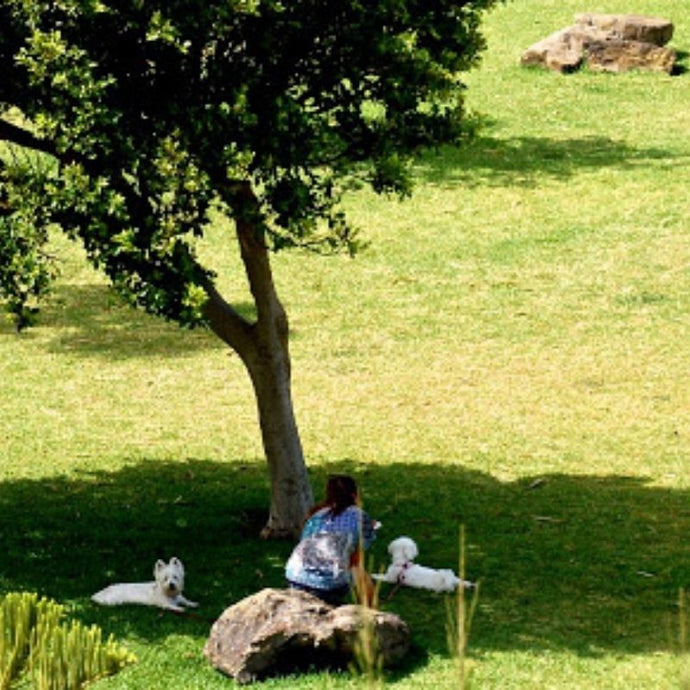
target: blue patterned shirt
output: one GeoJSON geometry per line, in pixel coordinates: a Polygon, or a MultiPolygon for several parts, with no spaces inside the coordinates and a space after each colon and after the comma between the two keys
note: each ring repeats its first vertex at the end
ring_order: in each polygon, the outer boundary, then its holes
{"type": "Polygon", "coordinates": [[[358,550],[361,538],[363,547],[367,549],[375,537],[374,523],[367,513],[356,506],[350,506],[337,516],[333,516],[329,508],[322,509],[309,518],[303,529],[299,543],[295,548],[286,565],[286,577],[289,582],[320,590],[331,590],[351,585],[350,566],[352,555],[358,550]]]}

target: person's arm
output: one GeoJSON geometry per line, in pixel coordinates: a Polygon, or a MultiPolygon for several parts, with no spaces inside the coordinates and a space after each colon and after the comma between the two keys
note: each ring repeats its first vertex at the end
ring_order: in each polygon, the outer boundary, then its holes
{"type": "Polygon", "coordinates": [[[321,528],[323,522],[322,515],[319,511],[310,517],[306,522],[303,528],[301,533],[300,540],[310,537],[317,533],[321,528]]]}
{"type": "Polygon", "coordinates": [[[367,550],[376,537],[376,533],[375,522],[366,512],[362,511],[361,516],[361,536],[363,543],[363,548],[367,550]]]}

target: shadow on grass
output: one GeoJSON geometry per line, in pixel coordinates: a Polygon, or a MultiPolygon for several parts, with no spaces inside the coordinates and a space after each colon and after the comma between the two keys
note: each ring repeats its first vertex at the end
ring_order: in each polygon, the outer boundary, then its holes
{"type": "MultiPolygon", "coordinates": [[[[367,509],[384,524],[371,555],[377,570],[386,566],[388,540],[406,533],[420,544],[420,564],[458,569],[458,525],[465,525],[467,578],[482,581],[479,604],[470,640],[470,654],[513,649],[564,649],[585,656],[614,652],[643,653],[672,649],[678,628],[676,604],[680,587],[687,585],[690,574],[690,493],[651,486],[637,478],[551,475],[506,484],[480,472],[442,466],[369,466],[343,460],[329,467],[330,471],[351,472],[359,478],[367,509]]],[[[283,587],[283,565],[292,544],[259,540],[268,493],[263,462],[143,461],[112,473],[86,473],[65,478],[6,480],[0,484],[0,542],[3,546],[0,574],[1,590],[32,590],[74,604],[79,616],[117,634],[158,641],[173,631],[202,636],[225,607],[266,586],[283,587]],[[178,555],[187,565],[187,595],[202,604],[197,618],[184,618],[139,607],[97,607],[88,596],[110,582],[149,580],[155,559],[178,555]]],[[[410,663],[421,664],[425,653],[445,654],[446,597],[421,590],[405,589],[383,604],[410,623],[419,653],[410,663]]],[[[326,479],[321,468],[312,477],[318,495],[326,479]]]]}
{"type": "MultiPolygon", "coordinates": [[[[29,329],[22,337],[40,337],[39,329],[55,329],[56,335],[49,343],[50,351],[60,353],[68,352],[82,356],[102,356],[111,359],[123,359],[131,357],[179,356],[188,353],[196,353],[201,349],[211,349],[224,347],[217,337],[205,328],[188,329],[128,306],[109,286],[100,284],[75,285],[58,283],[50,297],[42,306],[35,329],[29,329]]],[[[234,307],[249,320],[254,316],[253,305],[242,303],[234,307]]],[[[16,330],[7,321],[0,332],[16,337],[16,330]]]]}
{"type": "Polygon", "coordinates": [[[677,50],[676,53],[676,61],[672,73],[673,76],[681,76],[687,74],[688,70],[688,64],[690,61],[690,55],[687,51],[677,50]]]}
{"type": "Polygon", "coordinates": [[[660,162],[667,164],[674,158],[669,152],[659,149],[640,149],[607,137],[595,136],[573,139],[560,139],[533,137],[518,137],[510,139],[502,139],[479,135],[474,141],[460,148],[444,147],[437,152],[428,153],[418,160],[415,169],[417,176],[423,181],[434,184],[462,184],[466,186],[534,186],[544,177],[566,180],[581,170],[612,167],[621,168],[660,162]]]}

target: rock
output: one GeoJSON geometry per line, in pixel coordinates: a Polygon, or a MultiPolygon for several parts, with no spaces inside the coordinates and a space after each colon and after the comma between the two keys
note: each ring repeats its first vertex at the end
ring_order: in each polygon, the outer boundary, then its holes
{"type": "Polygon", "coordinates": [[[626,14],[611,15],[603,14],[578,14],[575,18],[575,25],[555,32],[527,49],[520,58],[523,66],[539,65],[558,72],[572,72],[586,62],[595,71],[621,72],[632,69],[672,72],[676,58],[675,52],[662,47],[672,36],[674,27],[672,23],[664,19],[626,14]]]}
{"type": "Polygon", "coordinates": [[[395,666],[405,657],[410,645],[410,630],[406,623],[396,615],[349,605],[333,608],[310,594],[296,590],[265,589],[228,608],[213,625],[203,652],[213,667],[243,684],[269,676],[314,667],[344,667],[354,659],[355,644],[367,618],[372,622],[384,667],[395,666]]]}
{"type": "Polygon", "coordinates": [[[589,69],[596,71],[619,72],[636,69],[671,73],[675,63],[676,55],[674,51],[649,43],[631,40],[609,40],[593,42],[587,46],[587,62],[589,69]]]}
{"type": "Polygon", "coordinates": [[[571,72],[579,69],[584,59],[584,51],[585,33],[575,28],[567,28],[556,32],[536,43],[526,50],[521,57],[521,65],[526,66],[543,66],[554,71],[565,72],[571,72]]]}
{"type": "Polygon", "coordinates": [[[662,46],[667,45],[673,34],[674,26],[670,21],[660,18],[629,14],[603,14],[584,13],[575,15],[575,24],[587,30],[603,33],[613,38],[637,41],[662,46]]]}

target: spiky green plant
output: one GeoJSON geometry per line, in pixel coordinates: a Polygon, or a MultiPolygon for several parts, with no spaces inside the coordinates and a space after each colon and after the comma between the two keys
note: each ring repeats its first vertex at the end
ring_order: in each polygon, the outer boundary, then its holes
{"type": "Polygon", "coordinates": [[[20,594],[9,594],[5,598],[0,609],[0,690],[7,690],[15,677],[19,675],[28,651],[30,634],[36,607],[31,605],[28,597],[20,594]]]}
{"type": "Polygon", "coordinates": [[[4,597],[0,606],[0,690],[9,690],[19,681],[28,678],[35,690],[76,690],[97,679],[114,673],[135,660],[134,656],[115,642],[111,635],[104,643],[101,629],[96,626],[87,627],[76,621],[66,621],[65,607],[47,598],[39,598],[36,593],[9,593],[4,597]]]}

